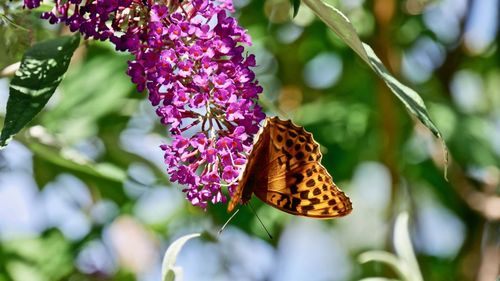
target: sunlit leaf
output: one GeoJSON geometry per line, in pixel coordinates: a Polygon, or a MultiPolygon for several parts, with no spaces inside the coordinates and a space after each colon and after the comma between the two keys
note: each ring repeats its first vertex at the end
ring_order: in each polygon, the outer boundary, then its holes
{"type": "Polygon", "coordinates": [[[394,246],[397,255],[383,251],[367,251],[358,256],[359,263],[366,263],[372,261],[384,263],[390,266],[399,276],[401,280],[410,281],[423,281],[423,278],[419,268],[411,242],[408,227],[409,216],[407,212],[404,212],[399,214],[396,220],[394,230],[394,246]]]}
{"type": "Polygon", "coordinates": [[[5,119],[4,124],[0,138],[0,147],[7,145],[9,139],[24,127],[41,111],[48,101],[61,81],[69,65],[71,58],[79,43],[79,36],[65,36],[39,43],[27,50],[22,60],[21,65],[10,84],[10,90],[5,119]]]}
{"type": "Polygon", "coordinates": [[[391,253],[383,251],[368,251],[358,255],[358,259],[360,263],[375,262],[379,262],[384,263],[388,265],[395,270],[402,279],[406,281],[405,274],[405,266],[398,257],[391,253]]]}
{"type": "Polygon", "coordinates": [[[39,144],[30,144],[30,149],[38,155],[43,157],[47,160],[52,162],[62,167],[72,169],[72,170],[86,173],[90,175],[98,176],[114,181],[119,182],[123,182],[126,178],[126,173],[122,170],[110,164],[102,163],[94,165],[88,163],[84,163],[63,157],[61,154],[56,152],[52,149],[46,146],[39,144]]]}
{"type": "Polygon", "coordinates": [[[407,266],[409,280],[416,281],[423,281],[423,277],[421,275],[418,263],[413,249],[409,232],[409,214],[406,212],[401,212],[397,217],[395,222],[394,233],[394,245],[395,251],[399,258],[404,261],[407,266]]]}
{"type": "Polygon", "coordinates": [[[182,268],[175,266],[176,259],[179,253],[186,242],[193,238],[200,237],[201,233],[195,233],[180,237],[169,246],[164,256],[162,266],[162,281],[178,281],[182,280],[182,268]]]}
{"type": "Polygon", "coordinates": [[[357,281],[399,281],[399,279],[394,279],[382,277],[371,277],[367,278],[360,279],[357,281]]]}
{"type": "Polygon", "coordinates": [[[37,179],[40,185],[44,185],[46,181],[50,181],[56,174],[50,176],[45,168],[56,167],[50,171],[57,170],[57,173],[64,172],[69,172],[75,175],[88,184],[93,183],[103,197],[111,199],[115,202],[122,203],[127,199],[123,188],[123,184],[127,177],[126,171],[110,163],[96,163],[86,162],[63,155],[55,148],[36,142],[32,142],[27,145],[36,156],[35,160],[40,159],[44,160],[45,165],[36,165],[34,171],[35,177],[40,174],[45,177],[41,182],[37,179]]]}

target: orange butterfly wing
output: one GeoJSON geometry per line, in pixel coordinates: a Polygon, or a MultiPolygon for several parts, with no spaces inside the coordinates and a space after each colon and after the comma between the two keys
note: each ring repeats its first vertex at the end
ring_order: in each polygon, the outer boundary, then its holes
{"type": "Polygon", "coordinates": [[[262,168],[268,161],[268,152],[270,132],[269,133],[270,128],[268,125],[268,119],[266,119],[265,123],[257,135],[257,139],[254,143],[253,148],[247,159],[247,162],[237,186],[228,205],[228,212],[232,212],[238,203],[245,204],[250,200],[252,194],[256,187],[258,181],[264,181],[267,176],[262,168]],[[257,169],[259,167],[262,169],[257,169]]]}
{"type": "Polygon", "coordinates": [[[232,211],[238,202],[247,203],[253,192],[260,199],[266,203],[285,212],[295,215],[318,218],[330,218],[347,215],[352,211],[352,205],[349,199],[335,184],[325,168],[320,164],[321,156],[318,145],[314,140],[311,134],[289,121],[283,121],[275,117],[267,119],[263,129],[256,142],[248,160],[247,164],[235,193],[229,205],[228,211],[232,211]]]}

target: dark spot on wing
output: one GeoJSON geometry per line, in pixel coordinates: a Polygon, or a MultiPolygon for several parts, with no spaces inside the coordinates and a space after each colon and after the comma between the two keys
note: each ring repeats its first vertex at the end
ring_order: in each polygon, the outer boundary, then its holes
{"type": "Polygon", "coordinates": [[[277,162],[278,160],[279,165],[282,166],[284,164],[282,158],[283,157],[278,157],[277,162]]]}
{"type": "Polygon", "coordinates": [[[332,199],[328,201],[328,205],[333,206],[335,206],[337,203],[338,202],[334,199],[332,199]]]}
{"type": "Polygon", "coordinates": [[[304,177],[304,175],[300,173],[295,173],[291,176],[295,179],[295,182],[293,183],[297,184],[303,181],[304,177]]]}
{"type": "Polygon", "coordinates": [[[313,205],[305,205],[307,206],[303,206],[301,207],[302,211],[308,212],[307,211],[313,210],[315,209],[313,205]]]}
{"type": "Polygon", "coordinates": [[[308,177],[312,176],[313,173],[312,168],[311,170],[310,168],[306,170],[306,174],[308,177]]]}
{"type": "Polygon", "coordinates": [[[287,160],[289,160],[293,157],[288,151],[283,148],[282,147],[281,152],[286,155],[287,160]]]}
{"type": "Polygon", "coordinates": [[[300,198],[303,199],[308,199],[309,197],[309,190],[304,191],[300,192],[300,198]]]}
{"type": "Polygon", "coordinates": [[[309,187],[313,187],[315,185],[315,181],[314,179],[310,179],[306,182],[306,186],[309,187]]]}
{"type": "Polygon", "coordinates": [[[309,200],[312,205],[320,204],[320,199],[318,198],[310,198],[309,200]]]}
{"type": "Polygon", "coordinates": [[[303,159],[305,155],[304,154],[301,150],[300,152],[298,152],[295,156],[298,160],[302,160],[303,159]]]}
{"type": "Polygon", "coordinates": [[[310,144],[306,144],[305,146],[305,150],[308,152],[312,152],[313,148],[314,147],[310,144]]]}
{"type": "Polygon", "coordinates": [[[297,206],[301,204],[300,203],[302,200],[298,198],[293,197],[292,200],[291,205],[291,209],[289,210],[297,210],[297,206]]]}

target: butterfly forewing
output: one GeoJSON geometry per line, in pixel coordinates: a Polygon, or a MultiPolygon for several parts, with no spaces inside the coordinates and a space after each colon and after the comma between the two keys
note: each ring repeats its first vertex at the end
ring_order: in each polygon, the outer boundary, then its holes
{"type": "Polygon", "coordinates": [[[285,212],[301,216],[320,218],[330,218],[349,214],[352,209],[351,201],[334,183],[331,177],[326,170],[320,163],[321,157],[319,146],[314,140],[311,134],[289,121],[283,121],[276,117],[267,119],[263,129],[256,141],[236,190],[227,209],[231,212],[238,203],[246,203],[254,192],[257,197],[266,203],[285,212]]]}
{"type": "Polygon", "coordinates": [[[270,135],[271,150],[269,151],[270,155],[270,161],[277,161],[280,166],[285,165],[285,169],[282,169],[282,172],[286,172],[306,163],[312,163],[319,162],[321,158],[321,154],[319,150],[319,145],[314,140],[311,134],[307,132],[301,127],[297,127],[290,121],[283,121],[275,117],[270,119],[268,123],[270,135]]]}

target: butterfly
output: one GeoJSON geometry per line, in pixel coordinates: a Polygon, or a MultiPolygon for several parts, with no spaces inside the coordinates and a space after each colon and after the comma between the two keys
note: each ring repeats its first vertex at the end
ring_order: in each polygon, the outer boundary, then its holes
{"type": "Polygon", "coordinates": [[[282,211],[295,215],[316,218],[331,218],[348,215],[352,210],[352,204],[349,198],[336,186],[327,170],[320,163],[322,155],[319,149],[319,145],[313,138],[312,134],[305,131],[303,127],[296,126],[290,120],[284,121],[277,117],[267,118],[248,158],[247,163],[229,203],[228,212],[232,211],[239,203],[246,204],[254,194],[265,203],[282,211]]]}

